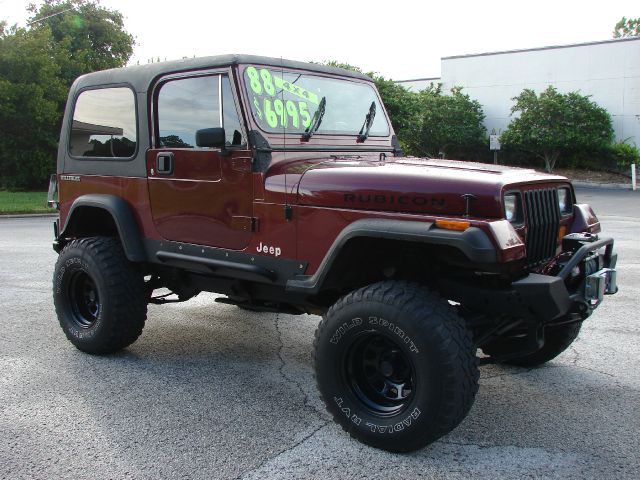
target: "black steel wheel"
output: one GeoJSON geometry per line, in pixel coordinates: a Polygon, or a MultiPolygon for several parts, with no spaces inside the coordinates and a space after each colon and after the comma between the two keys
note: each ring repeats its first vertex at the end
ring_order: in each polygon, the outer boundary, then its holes
{"type": "Polygon", "coordinates": [[[328,410],[345,431],[358,440],[375,447],[398,452],[416,450],[436,440],[456,427],[468,413],[477,391],[479,375],[472,338],[463,321],[446,300],[414,283],[387,281],[364,287],[343,297],[328,310],[317,329],[314,345],[314,362],[318,388],[328,410]]]}
{"type": "Polygon", "coordinates": [[[99,293],[94,282],[87,272],[80,270],[74,273],[68,281],[69,285],[65,289],[68,296],[67,300],[70,306],[72,319],[80,328],[89,328],[94,325],[98,318],[100,310],[100,302],[99,293]]]}
{"type": "Polygon", "coordinates": [[[140,336],[146,320],[147,300],[143,275],[134,264],[128,261],[118,239],[109,237],[88,237],[74,240],[68,243],[61,252],[55,267],[53,281],[53,293],[54,303],[59,322],[67,338],[79,349],[85,352],[95,354],[113,353],[131,344],[140,336]]]}
{"type": "Polygon", "coordinates": [[[392,416],[398,414],[410,404],[415,386],[416,378],[411,359],[406,355],[398,344],[387,337],[372,331],[365,332],[348,348],[344,374],[345,380],[350,386],[354,395],[375,414],[382,416],[392,416]]]}

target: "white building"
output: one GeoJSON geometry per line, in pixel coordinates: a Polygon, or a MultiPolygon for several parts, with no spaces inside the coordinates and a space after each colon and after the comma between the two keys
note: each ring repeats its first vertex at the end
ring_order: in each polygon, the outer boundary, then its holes
{"type": "Polygon", "coordinates": [[[616,138],[640,146],[640,37],[571,45],[546,47],[522,50],[445,57],[441,59],[441,78],[406,80],[397,82],[413,90],[419,90],[434,82],[442,82],[445,92],[454,86],[463,86],[463,92],[481,103],[486,117],[485,122],[488,132],[504,130],[510,121],[510,111],[513,104],[512,99],[527,87],[539,93],[552,84],[561,92],[579,91],[606,109],[611,114],[616,138]]]}

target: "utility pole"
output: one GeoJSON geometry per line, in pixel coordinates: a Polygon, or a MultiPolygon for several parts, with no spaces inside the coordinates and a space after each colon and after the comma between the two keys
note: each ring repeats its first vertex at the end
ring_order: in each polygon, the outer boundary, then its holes
{"type": "Polygon", "coordinates": [[[498,165],[498,151],[499,151],[501,147],[500,142],[500,132],[496,133],[496,129],[493,129],[492,132],[489,137],[490,143],[490,150],[493,151],[494,157],[494,164],[498,165]]]}

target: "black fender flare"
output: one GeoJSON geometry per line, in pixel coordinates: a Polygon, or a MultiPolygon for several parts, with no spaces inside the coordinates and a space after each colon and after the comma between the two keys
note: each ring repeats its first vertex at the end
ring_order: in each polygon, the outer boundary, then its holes
{"type": "Polygon", "coordinates": [[[497,263],[497,252],[489,237],[480,229],[476,227],[470,227],[463,231],[448,230],[435,227],[434,222],[382,219],[361,219],[350,224],[340,233],[328,251],[316,272],[310,276],[299,276],[288,281],[286,287],[287,291],[304,292],[310,294],[318,293],[335,260],[342,249],[349,240],[359,237],[363,237],[410,241],[420,243],[451,246],[458,249],[474,263],[497,263]]]}
{"type": "Polygon", "coordinates": [[[103,194],[86,194],[75,199],[70,209],[66,219],[64,227],[60,233],[59,238],[63,238],[67,235],[75,214],[81,209],[86,207],[102,209],[109,213],[113,219],[117,229],[126,257],[131,261],[146,261],[147,258],[138,226],[130,206],[124,199],[115,195],[103,194]]]}

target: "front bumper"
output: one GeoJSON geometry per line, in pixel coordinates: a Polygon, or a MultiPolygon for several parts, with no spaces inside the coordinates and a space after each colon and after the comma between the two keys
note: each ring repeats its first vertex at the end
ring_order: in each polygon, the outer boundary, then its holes
{"type": "Polygon", "coordinates": [[[455,282],[443,282],[445,293],[449,299],[457,301],[475,310],[481,311],[494,317],[502,315],[523,320],[537,324],[546,324],[571,318],[577,320],[584,320],[601,304],[605,295],[617,293],[616,268],[617,255],[613,251],[614,239],[585,234],[572,234],[566,236],[563,246],[564,253],[559,258],[554,275],[546,275],[531,273],[513,283],[507,288],[497,288],[483,287],[455,282]]]}
{"type": "Polygon", "coordinates": [[[596,235],[586,234],[569,234],[563,240],[563,254],[559,259],[556,274],[552,276],[531,274],[524,279],[513,283],[514,288],[526,302],[530,311],[538,312],[537,318],[546,322],[572,314],[577,314],[583,319],[588,317],[602,302],[605,295],[614,294],[618,291],[616,269],[617,255],[613,250],[614,242],[613,238],[600,238],[596,235]],[[547,294],[535,295],[535,287],[539,284],[548,285],[547,294]],[[538,302],[545,302],[541,306],[538,302]]]}

